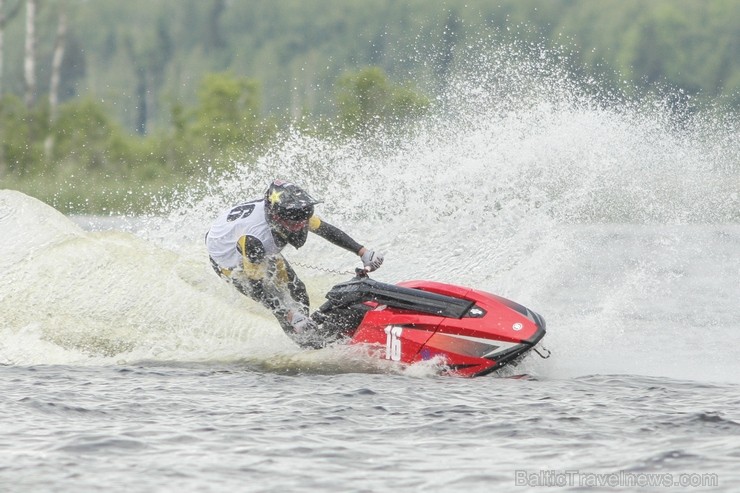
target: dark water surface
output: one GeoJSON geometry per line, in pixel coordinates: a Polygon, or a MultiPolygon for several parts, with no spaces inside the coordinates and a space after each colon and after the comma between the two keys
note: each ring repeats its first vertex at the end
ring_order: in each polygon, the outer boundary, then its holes
{"type": "Polygon", "coordinates": [[[735,491],[740,479],[740,386],[627,375],[598,375],[564,379],[504,378],[466,379],[379,374],[287,375],[257,371],[237,365],[219,368],[182,364],[162,366],[86,367],[66,366],[0,367],[0,422],[4,423],[0,443],[1,491],[379,491],[396,489],[416,491],[527,491],[546,486],[590,486],[602,484],[627,487],[619,490],[637,491],[637,481],[660,481],[655,492],[687,481],[686,491],[735,491]]]}

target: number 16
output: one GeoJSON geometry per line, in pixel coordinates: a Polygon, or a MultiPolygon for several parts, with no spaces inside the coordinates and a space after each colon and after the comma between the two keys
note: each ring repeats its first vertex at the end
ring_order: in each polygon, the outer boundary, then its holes
{"type": "Polygon", "coordinates": [[[394,361],[400,361],[401,357],[401,341],[400,337],[402,333],[403,329],[401,326],[386,326],[384,330],[386,334],[386,359],[394,361]]]}

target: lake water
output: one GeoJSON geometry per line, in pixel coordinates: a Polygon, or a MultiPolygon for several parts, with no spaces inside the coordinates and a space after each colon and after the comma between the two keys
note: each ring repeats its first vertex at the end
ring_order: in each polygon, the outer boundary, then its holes
{"type": "MultiPolygon", "coordinates": [[[[186,192],[148,217],[67,217],[30,197],[3,189],[0,197],[0,491],[473,491],[736,491],[740,483],[740,168],[737,121],[699,115],[675,124],[668,109],[625,104],[607,108],[591,103],[570,86],[539,74],[524,95],[503,95],[500,86],[469,83],[450,97],[458,111],[395,143],[333,143],[295,134],[255,163],[230,163],[232,173],[185,186],[186,192]],[[530,358],[500,374],[471,380],[438,375],[434,366],[395,367],[344,347],[302,352],[283,334],[271,315],[218,279],[208,264],[202,237],[218,210],[259,193],[274,176],[294,179],[325,200],[317,212],[368,246],[386,252],[386,262],[374,277],[387,283],[419,278],[465,285],[507,296],[545,316],[550,359],[530,358]]],[[[307,285],[315,308],[331,285],[348,278],[357,258],[313,237],[303,249],[285,253],[307,285]]]]}

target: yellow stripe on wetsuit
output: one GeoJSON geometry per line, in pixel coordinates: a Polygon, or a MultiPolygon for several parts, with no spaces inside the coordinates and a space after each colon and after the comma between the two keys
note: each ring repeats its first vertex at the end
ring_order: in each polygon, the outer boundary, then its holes
{"type": "Polygon", "coordinates": [[[250,279],[257,280],[264,278],[267,271],[267,266],[265,262],[255,263],[250,261],[247,255],[247,250],[246,246],[247,236],[243,236],[238,239],[237,244],[238,248],[242,255],[242,264],[245,275],[250,279]]]}

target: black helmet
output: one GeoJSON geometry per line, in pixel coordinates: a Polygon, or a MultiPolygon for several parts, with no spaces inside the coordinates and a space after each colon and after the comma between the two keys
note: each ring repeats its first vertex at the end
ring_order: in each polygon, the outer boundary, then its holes
{"type": "Polygon", "coordinates": [[[290,244],[297,248],[301,247],[306,241],[308,230],[308,220],[313,214],[315,204],[320,203],[302,189],[294,184],[280,180],[274,180],[265,192],[265,207],[267,214],[267,219],[272,229],[285,239],[290,244]]]}

